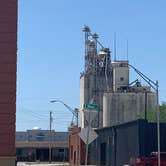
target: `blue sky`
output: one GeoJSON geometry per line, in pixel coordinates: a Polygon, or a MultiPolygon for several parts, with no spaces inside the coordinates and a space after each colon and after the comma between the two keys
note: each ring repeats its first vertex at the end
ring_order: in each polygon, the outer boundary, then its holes
{"type": "MultiPolygon", "coordinates": [[[[58,103],[52,104],[48,102],[52,99],[61,99],[67,104],[74,108],[79,106],[79,82],[80,72],[83,71],[84,63],[84,36],[82,29],[85,24],[89,26],[93,32],[97,32],[103,45],[111,48],[113,57],[113,48],[114,34],[116,31],[117,45],[117,59],[126,59],[126,42],[129,41],[129,59],[130,63],[142,71],[153,80],[159,80],[159,90],[160,102],[166,101],[166,89],[165,85],[166,79],[165,75],[166,55],[166,24],[165,20],[166,16],[166,12],[165,8],[166,4],[165,0],[141,0],[137,1],[129,0],[104,0],[100,1],[92,0],[83,0],[85,1],[73,0],[19,0],[18,38],[18,56],[17,87],[17,130],[22,130],[31,129],[36,126],[46,129],[49,129],[49,110],[53,111],[54,122],[53,127],[56,131],[62,131],[66,130],[72,119],[72,115],[62,104],[58,103]]],[[[131,81],[134,79],[132,73],[131,81]]]]}

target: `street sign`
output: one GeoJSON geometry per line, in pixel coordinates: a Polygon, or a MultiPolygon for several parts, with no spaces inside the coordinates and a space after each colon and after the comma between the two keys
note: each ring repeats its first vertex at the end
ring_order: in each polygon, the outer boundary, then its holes
{"type": "Polygon", "coordinates": [[[84,109],[88,109],[96,111],[100,110],[99,109],[99,105],[97,104],[84,104],[84,109]]]}
{"type": "Polygon", "coordinates": [[[78,134],[85,144],[89,143],[87,144],[89,144],[95,140],[98,136],[96,132],[91,128],[89,128],[89,137],[88,134],[88,127],[84,128],[83,128],[79,134],[78,134]],[[87,140],[87,136],[88,138],[88,143],[87,140]]]}

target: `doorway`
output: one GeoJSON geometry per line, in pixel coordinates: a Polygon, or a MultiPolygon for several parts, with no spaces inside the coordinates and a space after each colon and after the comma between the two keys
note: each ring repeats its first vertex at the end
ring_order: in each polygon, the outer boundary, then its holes
{"type": "Polygon", "coordinates": [[[40,149],[36,149],[36,160],[41,161],[49,161],[49,149],[47,148],[38,148],[40,149]]]}
{"type": "Polygon", "coordinates": [[[100,146],[100,163],[101,165],[105,165],[106,163],[106,143],[101,143],[100,146]]]}

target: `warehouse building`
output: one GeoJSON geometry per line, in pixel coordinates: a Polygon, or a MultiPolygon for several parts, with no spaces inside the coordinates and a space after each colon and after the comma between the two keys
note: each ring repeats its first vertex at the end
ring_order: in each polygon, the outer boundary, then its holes
{"type": "Polygon", "coordinates": [[[53,130],[51,131],[51,135],[49,130],[42,130],[39,129],[35,130],[28,130],[24,132],[16,132],[16,146],[17,160],[20,161],[49,161],[49,148],[51,148],[51,160],[54,161],[68,161],[69,157],[69,133],[67,132],[56,132],[53,130]]]}
{"type": "MultiPolygon", "coordinates": [[[[90,145],[89,152],[89,163],[93,165],[105,165],[109,166],[111,165],[116,166],[120,166],[129,164],[131,158],[136,157],[147,156],[152,152],[157,151],[157,124],[155,123],[149,123],[145,120],[135,120],[137,121],[133,121],[119,125],[114,126],[110,127],[106,127],[101,129],[97,129],[96,131],[98,135],[98,138],[90,145]]],[[[166,151],[166,142],[165,144],[166,136],[166,123],[160,123],[160,136],[161,140],[160,142],[161,146],[161,151],[166,151]]]]}
{"type": "MultiPolygon", "coordinates": [[[[98,135],[97,139],[92,142],[89,146],[88,155],[88,164],[91,165],[121,166],[130,164],[130,158],[142,157],[149,156],[150,153],[158,150],[157,143],[157,123],[150,123],[146,120],[141,119],[133,121],[110,127],[106,127],[99,129],[94,130],[98,135]]],[[[74,128],[70,134],[69,145],[70,152],[70,156],[69,161],[71,165],[84,165],[85,161],[86,145],[81,139],[78,134],[81,131],[80,128],[74,128]]],[[[166,123],[160,123],[160,143],[161,151],[166,151],[166,142],[165,144],[166,136],[166,123]]]]}

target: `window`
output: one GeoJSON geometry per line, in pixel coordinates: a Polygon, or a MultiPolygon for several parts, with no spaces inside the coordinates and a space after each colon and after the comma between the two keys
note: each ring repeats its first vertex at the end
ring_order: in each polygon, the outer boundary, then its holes
{"type": "Polygon", "coordinates": [[[71,159],[73,159],[73,146],[71,146],[71,159]]]}
{"type": "Polygon", "coordinates": [[[36,136],[37,141],[43,141],[45,136],[44,135],[44,134],[40,132],[40,134],[39,132],[36,136]]]}
{"type": "Polygon", "coordinates": [[[120,77],[120,81],[124,81],[124,77],[120,77]]]}
{"type": "Polygon", "coordinates": [[[64,149],[59,149],[59,152],[64,152],[64,149]]]}
{"type": "Polygon", "coordinates": [[[19,157],[22,153],[22,149],[17,149],[16,152],[19,157]]]}
{"type": "Polygon", "coordinates": [[[166,153],[160,153],[161,160],[162,159],[166,159],[166,153]]]}

